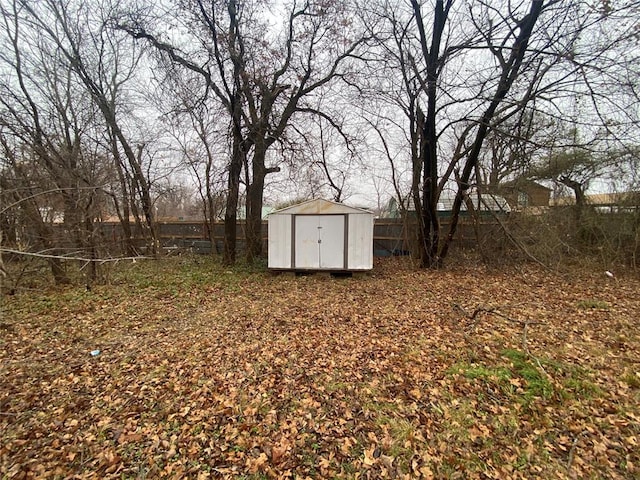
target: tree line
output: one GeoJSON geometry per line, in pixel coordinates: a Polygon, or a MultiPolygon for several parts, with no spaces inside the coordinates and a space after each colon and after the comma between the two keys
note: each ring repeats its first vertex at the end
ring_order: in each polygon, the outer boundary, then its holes
{"type": "Polygon", "coordinates": [[[149,254],[159,249],[155,220],[158,203],[185,182],[195,185],[202,214],[210,228],[220,216],[225,220],[224,262],[235,263],[238,211],[246,218],[246,256],[249,261],[262,256],[262,218],[265,195],[288,197],[324,194],[342,202],[355,181],[369,175],[379,197],[383,191],[395,197],[402,211],[415,210],[418,221],[418,256],[423,267],[440,267],[449,254],[462,208],[474,209],[471,196],[498,191],[503,183],[520,179],[547,179],[571,188],[580,204],[589,181],[604,177],[624,189],[637,187],[640,4],[634,1],[578,0],[457,0],[351,1],[181,0],[163,2],[114,0],[3,0],[1,4],[0,103],[0,169],[2,246],[46,253],[56,282],[65,282],[62,258],[73,253],[90,261],[104,257],[96,224],[108,214],[117,216],[125,234],[127,255],[137,255],[134,231],[144,232],[149,254]],[[437,204],[447,191],[453,191],[452,219],[444,232],[438,220],[437,204]],[[53,220],[64,222],[66,240],[73,239],[75,253],[62,246],[53,220]]]}

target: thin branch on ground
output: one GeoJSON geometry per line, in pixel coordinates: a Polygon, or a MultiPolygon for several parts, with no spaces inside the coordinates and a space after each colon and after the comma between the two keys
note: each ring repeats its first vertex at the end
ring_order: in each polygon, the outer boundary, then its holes
{"type": "Polygon", "coordinates": [[[550,377],[537,357],[532,354],[528,347],[528,327],[531,325],[537,325],[541,323],[533,321],[516,319],[504,314],[497,310],[497,307],[486,308],[481,306],[476,308],[472,313],[468,313],[466,309],[455,302],[452,307],[460,312],[472,322],[471,327],[475,330],[477,323],[476,319],[480,313],[492,314],[513,323],[519,324],[523,328],[522,339],[522,346],[523,350],[529,358],[533,360],[543,373],[548,377],[550,377]]]}
{"type": "Polygon", "coordinates": [[[573,439],[572,445],[569,452],[567,464],[567,470],[570,471],[572,467],[573,461],[575,456],[575,452],[577,448],[577,446],[581,438],[588,433],[586,430],[581,432],[573,439]]]}
{"type": "Polygon", "coordinates": [[[19,255],[42,258],[66,260],[71,260],[87,262],[89,263],[94,262],[102,264],[104,263],[115,262],[130,260],[134,261],[148,259],[153,259],[153,257],[143,256],[116,257],[110,258],[90,258],[71,256],[46,254],[35,252],[28,252],[5,248],[0,248],[0,253],[11,253],[19,255]]]}

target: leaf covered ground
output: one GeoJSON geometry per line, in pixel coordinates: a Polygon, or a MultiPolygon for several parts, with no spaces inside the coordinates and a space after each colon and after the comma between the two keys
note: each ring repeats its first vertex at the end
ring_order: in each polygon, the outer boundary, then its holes
{"type": "Polygon", "coordinates": [[[4,297],[0,325],[0,475],[4,478],[531,478],[640,478],[640,279],[631,277],[609,278],[601,272],[560,275],[534,267],[499,270],[476,267],[421,272],[397,260],[379,262],[372,274],[355,278],[273,275],[257,270],[227,269],[202,256],[120,265],[111,285],[96,286],[89,292],[75,287],[35,289],[4,297]]]}

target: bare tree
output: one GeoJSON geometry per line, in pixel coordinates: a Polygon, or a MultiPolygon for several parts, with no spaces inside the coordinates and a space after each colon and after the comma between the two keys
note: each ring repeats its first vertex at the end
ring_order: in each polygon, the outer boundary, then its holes
{"type": "Polygon", "coordinates": [[[121,26],[136,38],[147,40],[175,62],[201,75],[206,81],[207,87],[226,108],[231,125],[232,151],[229,163],[228,201],[225,215],[226,233],[225,259],[230,262],[235,259],[235,214],[242,167],[245,172],[247,207],[247,257],[250,261],[262,253],[261,217],[266,175],[279,170],[277,166],[267,165],[268,153],[275,142],[282,138],[296,114],[322,113],[304,102],[347,76],[366,39],[352,25],[350,3],[305,2],[278,6],[286,22],[274,30],[263,17],[269,5],[263,2],[217,1],[209,3],[197,0],[185,7],[198,42],[191,42],[204,47],[198,51],[188,51],[162,39],[162,32],[152,33],[143,19],[135,19],[121,26]]]}
{"type": "MultiPolygon", "coordinates": [[[[92,5],[70,2],[63,3],[53,0],[34,2],[27,0],[16,0],[22,16],[50,42],[56,46],[62,60],[74,73],[102,116],[105,124],[110,145],[120,177],[124,196],[131,202],[122,202],[137,208],[132,198],[139,200],[144,220],[144,230],[147,234],[149,251],[155,252],[158,246],[154,217],[150,182],[142,161],[145,144],[140,141],[136,146],[123,125],[123,112],[122,97],[125,86],[133,77],[140,60],[140,51],[128,37],[106,28],[106,21],[110,16],[112,6],[106,2],[92,5]]],[[[127,232],[129,219],[126,206],[121,220],[127,232]]]]}
{"type": "Polygon", "coordinates": [[[349,181],[355,172],[365,167],[359,156],[358,149],[361,139],[352,131],[356,129],[347,124],[346,115],[331,111],[326,107],[319,107],[315,110],[324,112],[320,115],[315,115],[307,119],[300,119],[291,127],[291,131],[281,141],[279,156],[288,160],[284,166],[290,177],[290,183],[308,185],[308,198],[324,196],[336,202],[344,202],[350,195],[349,181]]]}
{"type": "Polygon", "coordinates": [[[170,106],[170,113],[166,115],[166,127],[171,137],[175,140],[177,153],[181,159],[182,167],[189,171],[197,186],[197,192],[201,200],[201,211],[207,227],[209,238],[214,241],[214,223],[223,217],[225,204],[224,193],[224,168],[228,157],[227,132],[220,123],[221,111],[213,106],[201,102],[196,95],[195,100],[191,88],[187,88],[186,82],[179,80],[177,84],[172,85],[173,96],[178,100],[170,106]]]}
{"type": "MultiPolygon", "coordinates": [[[[35,248],[48,253],[54,279],[58,283],[69,282],[60,257],[68,254],[70,249],[76,249],[88,258],[96,258],[98,246],[98,230],[94,223],[104,205],[104,192],[110,170],[104,156],[93,145],[91,137],[96,124],[96,112],[88,95],[77,87],[72,70],[61,65],[62,55],[56,45],[40,41],[31,24],[21,16],[21,7],[16,1],[9,5],[1,7],[4,37],[8,47],[0,58],[6,75],[0,85],[0,143],[2,147],[2,172],[3,194],[9,206],[2,209],[3,216],[11,214],[23,222],[21,238],[23,242],[32,240],[35,248]],[[56,224],[64,226],[64,235],[56,224]]],[[[91,282],[97,278],[97,266],[94,262],[88,270],[91,282]]],[[[10,240],[18,241],[15,234],[6,236],[10,240]]]]}
{"type": "MultiPolygon", "coordinates": [[[[455,237],[461,207],[465,204],[471,188],[480,181],[480,167],[484,157],[492,155],[492,148],[520,148],[518,155],[530,156],[540,145],[530,130],[539,120],[540,114],[557,122],[576,94],[584,90],[576,86],[581,81],[585,84],[580,72],[596,63],[603,51],[612,47],[603,43],[594,49],[586,48],[581,38],[591,29],[599,28],[605,15],[580,2],[566,2],[539,0],[512,2],[457,2],[442,0],[427,2],[412,0],[410,10],[382,1],[362,8],[380,47],[378,68],[390,73],[394,68],[398,75],[389,79],[371,75],[383,86],[373,90],[372,97],[387,106],[385,122],[405,130],[406,148],[412,167],[411,196],[418,218],[419,259],[422,266],[441,266],[455,237]],[[457,185],[449,231],[443,237],[438,220],[436,205],[443,188],[454,180],[457,185]],[[387,113],[394,105],[404,114],[404,120],[387,113]]],[[[514,154],[501,157],[505,164],[492,165],[492,175],[507,175],[516,167],[514,154]]],[[[629,18],[632,7],[627,4],[624,14],[629,18]]],[[[523,166],[531,159],[519,158],[523,166]]]]}

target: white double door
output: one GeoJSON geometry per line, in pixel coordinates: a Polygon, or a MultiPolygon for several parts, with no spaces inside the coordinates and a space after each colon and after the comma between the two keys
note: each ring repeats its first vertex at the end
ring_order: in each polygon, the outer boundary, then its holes
{"type": "Polygon", "coordinates": [[[308,269],[345,269],[345,215],[339,215],[298,215],[294,216],[295,268],[308,269]]]}

